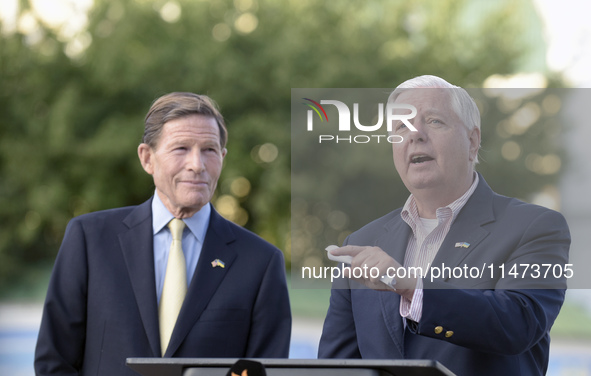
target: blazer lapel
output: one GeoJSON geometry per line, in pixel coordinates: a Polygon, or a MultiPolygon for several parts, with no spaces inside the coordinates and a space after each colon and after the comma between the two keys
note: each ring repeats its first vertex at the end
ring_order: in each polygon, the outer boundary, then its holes
{"type": "MultiPolygon", "coordinates": [[[[400,218],[399,211],[396,211],[397,215],[389,222],[384,227],[386,231],[383,235],[376,240],[375,245],[379,247],[401,264],[404,264],[404,258],[411,230],[409,226],[400,218]]],[[[403,338],[404,328],[400,315],[398,315],[400,302],[400,297],[393,293],[376,291],[380,300],[383,317],[390,336],[400,353],[404,355],[404,342],[403,338]]]]}
{"type": "Polygon", "coordinates": [[[219,286],[232,266],[233,262],[237,255],[235,251],[227,245],[235,240],[235,236],[226,221],[212,208],[210,222],[196,269],[195,274],[191,282],[184,302],[182,307],[167,350],[165,356],[172,356],[182,343],[203,312],[219,286]],[[212,261],[218,259],[224,261],[225,268],[212,266],[212,261]]]}
{"type": "Polygon", "coordinates": [[[160,344],[157,299],[156,293],[153,248],[153,239],[151,205],[152,200],[148,200],[130,213],[123,222],[130,230],[119,234],[120,243],[140,314],[148,340],[154,356],[161,356],[160,344]]]}
{"type": "Polygon", "coordinates": [[[439,267],[443,262],[447,266],[454,267],[459,265],[470,253],[475,251],[478,245],[490,232],[482,227],[482,226],[495,220],[493,209],[493,192],[481,175],[479,177],[480,181],[474,192],[456,218],[442,244],[432,264],[439,267]],[[465,242],[469,244],[468,248],[460,247],[455,247],[456,243],[461,243],[465,242]]]}
{"type": "Polygon", "coordinates": [[[376,239],[375,244],[395,259],[398,263],[403,264],[409,237],[411,234],[411,228],[400,218],[400,210],[397,210],[393,218],[384,225],[385,233],[376,239]]]}

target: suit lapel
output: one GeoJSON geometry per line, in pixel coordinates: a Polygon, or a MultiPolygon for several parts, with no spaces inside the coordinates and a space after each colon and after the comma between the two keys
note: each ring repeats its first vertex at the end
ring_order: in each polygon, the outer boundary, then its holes
{"type": "Polygon", "coordinates": [[[151,207],[151,199],[130,212],[123,222],[129,229],[119,235],[120,243],[140,314],[148,340],[154,356],[160,356],[160,345],[157,300],[156,293],[153,248],[153,239],[151,207]]]}
{"type": "Polygon", "coordinates": [[[481,226],[495,220],[493,208],[493,192],[480,174],[479,178],[480,180],[476,189],[456,218],[442,244],[432,264],[438,266],[444,262],[446,266],[453,267],[458,266],[469,254],[476,251],[478,244],[490,233],[481,226]],[[470,245],[467,248],[457,247],[455,245],[464,241],[470,245]]]}
{"type": "Polygon", "coordinates": [[[403,264],[409,237],[411,234],[411,228],[400,218],[400,210],[397,210],[393,218],[384,225],[385,233],[376,239],[375,246],[379,247],[387,253],[402,265],[403,264]]]}
{"type": "MultiPolygon", "coordinates": [[[[399,211],[397,211],[395,217],[384,226],[386,231],[383,235],[376,240],[375,245],[379,247],[401,264],[404,264],[404,258],[411,230],[409,226],[400,218],[399,211]]],[[[381,304],[382,314],[388,330],[389,334],[400,353],[404,355],[403,337],[404,329],[401,317],[397,314],[399,311],[400,297],[394,293],[375,291],[372,293],[377,293],[381,304]]]]}
{"type": "Polygon", "coordinates": [[[165,356],[172,356],[195,324],[203,312],[231,267],[237,253],[227,245],[235,240],[235,236],[226,221],[212,208],[210,222],[195,273],[190,285],[182,307],[167,350],[165,356]],[[225,267],[213,267],[211,262],[218,259],[225,263],[225,267]]]}

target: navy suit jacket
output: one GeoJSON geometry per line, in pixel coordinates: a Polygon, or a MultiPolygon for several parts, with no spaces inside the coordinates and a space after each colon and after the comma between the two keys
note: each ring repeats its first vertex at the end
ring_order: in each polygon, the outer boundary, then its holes
{"type": "MultiPolygon", "coordinates": [[[[559,265],[562,270],[567,262],[570,237],[567,225],[562,215],[554,211],[494,193],[480,175],[479,185],[455,219],[432,264],[439,267],[476,267],[483,272],[481,278],[435,278],[425,277],[422,316],[418,324],[409,320],[405,326],[399,312],[400,297],[391,291],[377,291],[364,288],[358,283],[345,279],[335,280],[319,348],[319,358],[422,359],[437,360],[458,375],[544,375],[547,368],[549,351],[549,332],[563,302],[566,285],[565,278],[535,278],[535,273],[527,273],[519,264],[543,264],[559,265]],[[517,279],[507,274],[514,265],[520,270],[517,279]],[[470,243],[467,248],[455,246],[460,242],[470,243]],[[500,276],[500,265],[505,266],[505,277],[500,276]],[[495,272],[492,276],[489,267],[492,263],[495,272]]],[[[379,246],[402,265],[411,229],[401,218],[399,209],[360,229],[348,238],[348,244],[379,246]]]]}
{"type": "Polygon", "coordinates": [[[213,209],[198,264],[165,354],[161,354],[154,266],[151,203],[150,199],[141,205],[87,214],[73,219],[69,224],[56,260],[47,295],[35,356],[36,375],[138,375],[124,364],[127,357],[288,357],[291,330],[291,317],[282,252],[254,234],[224,219],[213,209]],[[225,263],[225,268],[212,266],[211,261],[219,259],[225,263]]]}

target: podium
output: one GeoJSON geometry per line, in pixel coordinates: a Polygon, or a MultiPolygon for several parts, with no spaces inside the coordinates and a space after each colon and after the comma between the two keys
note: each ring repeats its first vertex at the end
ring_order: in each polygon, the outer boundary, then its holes
{"type": "MultiPolygon", "coordinates": [[[[430,360],[372,360],[350,359],[251,359],[262,363],[265,367],[268,376],[400,376],[456,376],[439,362],[430,360]]],[[[239,359],[221,358],[127,358],[127,365],[134,370],[144,376],[225,376],[230,368],[239,359]]]]}

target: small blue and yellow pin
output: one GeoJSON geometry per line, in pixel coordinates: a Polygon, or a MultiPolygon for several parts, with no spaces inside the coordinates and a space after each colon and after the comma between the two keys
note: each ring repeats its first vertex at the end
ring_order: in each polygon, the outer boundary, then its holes
{"type": "Polygon", "coordinates": [[[225,263],[219,259],[215,259],[215,260],[211,262],[212,267],[214,267],[214,268],[218,266],[222,268],[225,268],[225,263]]]}
{"type": "Polygon", "coordinates": [[[455,242],[455,247],[458,248],[467,248],[471,245],[469,243],[465,242],[457,242],[456,244],[455,242]]]}

